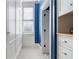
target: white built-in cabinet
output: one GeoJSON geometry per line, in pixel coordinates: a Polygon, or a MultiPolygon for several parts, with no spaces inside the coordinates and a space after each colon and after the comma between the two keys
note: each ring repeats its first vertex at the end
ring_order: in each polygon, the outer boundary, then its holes
{"type": "Polygon", "coordinates": [[[58,17],[57,22],[57,59],[73,59],[73,32],[72,34],[73,30],[73,0],[57,0],[57,12],[58,16],[56,17],[58,17]]]}
{"type": "Polygon", "coordinates": [[[7,37],[6,35],[7,39],[6,37],[6,47],[7,57],[6,55],[7,59],[16,59],[18,54],[20,50],[22,45],[22,40],[21,42],[22,38],[21,39],[22,35],[22,19],[21,15],[22,17],[21,13],[22,9],[21,11],[21,0],[7,0],[7,20],[6,18],[7,24],[7,29],[6,33],[7,37]]]}
{"type": "Polygon", "coordinates": [[[16,44],[15,33],[16,29],[15,31],[15,22],[16,24],[15,20],[16,16],[15,17],[16,12],[15,14],[16,10],[14,9],[16,9],[15,4],[15,0],[7,0],[7,33],[6,31],[7,35],[6,43],[6,47],[7,51],[6,49],[7,53],[7,57],[6,55],[7,59],[15,59],[16,50],[14,49],[16,49],[15,44],[16,44]]]}
{"type": "Polygon", "coordinates": [[[58,0],[58,8],[57,13],[58,11],[58,15],[57,18],[58,16],[57,23],[57,59],[73,59],[73,1],[71,0],[58,0]]]}
{"type": "Polygon", "coordinates": [[[61,16],[70,12],[73,10],[73,0],[57,0],[58,2],[57,1],[58,9],[58,15],[61,16]]]}

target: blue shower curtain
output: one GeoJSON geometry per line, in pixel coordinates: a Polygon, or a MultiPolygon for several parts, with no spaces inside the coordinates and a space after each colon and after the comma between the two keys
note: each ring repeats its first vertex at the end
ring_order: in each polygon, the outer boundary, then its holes
{"type": "Polygon", "coordinates": [[[40,30],[39,32],[40,28],[39,30],[40,22],[39,24],[40,20],[39,22],[40,18],[39,20],[40,16],[40,5],[41,4],[37,3],[35,5],[35,43],[39,43],[39,45],[41,41],[40,36],[40,30]]]}

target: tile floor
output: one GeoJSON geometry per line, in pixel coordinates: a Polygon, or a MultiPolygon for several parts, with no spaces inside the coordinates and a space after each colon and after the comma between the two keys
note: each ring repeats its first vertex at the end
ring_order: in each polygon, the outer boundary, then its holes
{"type": "Polygon", "coordinates": [[[23,48],[22,49],[17,58],[18,59],[49,59],[49,56],[47,54],[43,54],[42,51],[41,47],[36,44],[34,48],[34,45],[33,47],[29,47],[23,48]]]}

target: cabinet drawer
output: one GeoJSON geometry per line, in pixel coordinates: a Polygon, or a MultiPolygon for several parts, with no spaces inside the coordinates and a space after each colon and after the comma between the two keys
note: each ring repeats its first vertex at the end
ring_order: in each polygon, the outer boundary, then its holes
{"type": "Polygon", "coordinates": [[[73,52],[64,48],[61,50],[61,59],[73,59],[73,52]]]}
{"type": "Polygon", "coordinates": [[[62,46],[63,47],[68,47],[72,49],[73,49],[73,37],[61,36],[57,38],[57,44],[62,46]]]}
{"type": "Polygon", "coordinates": [[[63,47],[66,46],[72,49],[73,47],[73,40],[68,38],[69,39],[64,38],[66,39],[61,40],[61,44],[63,47]]]}
{"type": "Polygon", "coordinates": [[[57,59],[73,59],[73,51],[71,51],[66,48],[59,47],[61,48],[58,50],[58,52],[57,59]]]}
{"type": "Polygon", "coordinates": [[[57,45],[57,59],[60,59],[61,53],[61,49],[62,51],[61,46],[57,45]]]}

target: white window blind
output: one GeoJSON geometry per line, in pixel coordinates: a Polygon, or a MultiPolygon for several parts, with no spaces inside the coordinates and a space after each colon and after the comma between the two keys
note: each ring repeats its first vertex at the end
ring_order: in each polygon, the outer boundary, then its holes
{"type": "Polygon", "coordinates": [[[34,23],[31,21],[25,21],[23,27],[24,25],[23,33],[26,34],[32,34],[34,31],[34,23]]]}
{"type": "Polygon", "coordinates": [[[24,8],[24,20],[33,20],[34,18],[34,14],[33,16],[34,11],[33,8],[24,8]]]}

